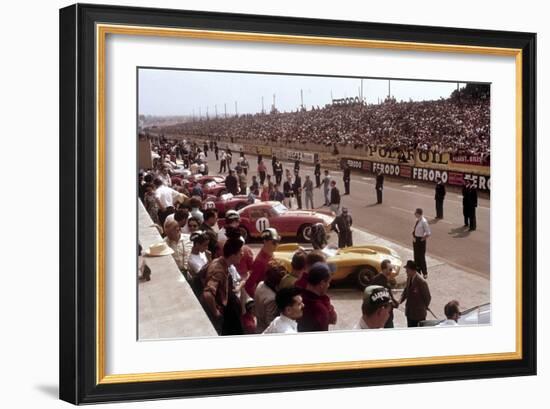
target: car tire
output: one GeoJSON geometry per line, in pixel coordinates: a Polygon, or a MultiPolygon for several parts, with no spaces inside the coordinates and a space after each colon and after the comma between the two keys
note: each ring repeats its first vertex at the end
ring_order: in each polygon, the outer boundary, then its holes
{"type": "Polygon", "coordinates": [[[311,243],[311,225],[301,225],[298,231],[297,238],[299,242],[311,243]]]}
{"type": "Polygon", "coordinates": [[[356,275],[356,283],[362,290],[369,286],[371,281],[373,277],[379,273],[371,266],[362,266],[357,269],[356,275]]]}

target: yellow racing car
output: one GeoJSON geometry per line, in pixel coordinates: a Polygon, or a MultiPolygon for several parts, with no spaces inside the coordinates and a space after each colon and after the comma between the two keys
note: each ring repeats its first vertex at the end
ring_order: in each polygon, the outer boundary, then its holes
{"type": "MultiPolygon", "coordinates": [[[[381,262],[385,259],[389,259],[393,267],[392,274],[390,280],[390,285],[395,285],[395,278],[399,273],[402,263],[401,259],[397,253],[388,247],[377,245],[363,245],[359,246],[353,246],[341,249],[328,247],[323,250],[327,257],[327,262],[336,265],[336,270],[331,278],[334,280],[352,280],[362,289],[368,286],[372,278],[381,271],[381,262]]],[[[289,244],[282,244],[277,247],[277,251],[274,254],[274,258],[280,261],[285,266],[288,271],[292,271],[291,262],[294,252],[302,247],[296,243],[289,244]]],[[[306,249],[306,252],[311,251],[306,249]]]]}

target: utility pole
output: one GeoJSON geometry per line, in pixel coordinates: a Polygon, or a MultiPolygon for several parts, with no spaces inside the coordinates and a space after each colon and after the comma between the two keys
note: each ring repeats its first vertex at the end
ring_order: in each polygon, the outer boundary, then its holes
{"type": "Polygon", "coordinates": [[[209,120],[209,109],[207,105],[206,110],[206,119],[209,120]]]}
{"type": "Polygon", "coordinates": [[[361,83],[360,94],[361,103],[363,103],[364,99],[363,90],[363,79],[361,79],[361,83]]]}
{"type": "Polygon", "coordinates": [[[237,101],[235,101],[235,115],[238,116],[238,110],[237,101]]]}
{"type": "Polygon", "coordinates": [[[216,120],[218,118],[217,105],[215,105],[215,114],[216,120]]]}
{"type": "Polygon", "coordinates": [[[202,119],[201,106],[200,108],[199,106],[199,120],[203,120],[202,119]]]}
{"type": "Polygon", "coordinates": [[[225,102],[224,104],[224,115],[226,119],[227,117],[227,107],[225,102]]]}
{"type": "Polygon", "coordinates": [[[388,100],[391,96],[391,80],[388,80],[388,100]]]}
{"type": "Polygon", "coordinates": [[[276,94],[273,94],[273,102],[272,111],[275,111],[276,107],[276,94]]]}
{"type": "Polygon", "coordinates": [[[301,100],[301,107],[302,111],[304,109],[303,96],[303,89],[300,90],[301,100]]]}
{"type": "Polygon", "coordinates": [[[263,115],[265,113],[264,106],[264,98],[262,95],[261,99],[262,105],[262,109],[261,111],[263,115]]]}

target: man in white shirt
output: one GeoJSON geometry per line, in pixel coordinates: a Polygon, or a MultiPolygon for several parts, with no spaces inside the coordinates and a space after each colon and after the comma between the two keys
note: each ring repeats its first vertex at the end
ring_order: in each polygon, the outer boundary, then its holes
{"type": "Polygon", "coordinates": [[[210,261],[208,251],[209,238],[203,231],[199,230],[190,235],[190,239],[193,244],[192,250],[188,260],[188,271],[190,280],[195,278],[203,266],[207,264],[210,261]]]}
{"type": "Polygon", "coordinates": [[[428,237],[432,234],[428,223],[426,219],[423,215],[423,211],[421,208],[417,208],[415,212],[416,222],[412,232],[413,238],[413,243],[414,261],[418,269],[418,271],[422,273],[425,279],[427,278],[428,274],[426,260],[425,256],[426,252],[426,245],[428,237]]]}
{"type": "Polygon", "coordinates": [[[455,300],[452,300],[445,305],[444,310],[445,315],[447,319],[443,321],[437,325],[438,327],[445,326],[458,326],[458,320],[460,316],[459,302],[455,300]]]}
{"type": "Polygon", "coordinates": [[[296,320],[302,317],[304,305],[301,296],[301,291],[297,288],[293,287],[289,287],[278,290],[275,300],[280,315],[273,320],[265,330],[263,334],[278,333],[297,333],[297,322],[296,320]]]}
{"type": "Polygon", "coordinates": [[[373,285],[366,288],[363,295],[362,312],[362,316],[358,323],[353,329],[379,329],[384,328],[393,307],[391,296],[388,289],[385,287],[377,285],[373,285]]]}

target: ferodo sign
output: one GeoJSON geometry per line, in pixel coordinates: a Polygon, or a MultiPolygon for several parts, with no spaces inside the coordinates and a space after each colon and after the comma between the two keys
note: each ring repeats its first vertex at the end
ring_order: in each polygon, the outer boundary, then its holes
{"type": "Polygon", "coordinates": [[[412,168],[412,178],[416,180],[432,182],[436,182],[437,178],[440,177],[443,183],[447,183],[451,185],[461,186],[465,180],[469,180],[475,188],[484,191],[490,191],[490,176],[479,175],[477,174],[448,171],[438,170],[434,169],[418,168],[412,168]]]}
{"type": "Polygon", "coordinates": [[[375,173],[379,171],[380,171],[384,174],[392,176],[400,176],[401,174],[401,166],[399,165],[384,163],[373,162],[372,165],[372,171],[375,173]]]}
{"type": "Polygon", "coordinates": [[[417,180],[423,181],[436,182],[437,178],[441,178],[443,183],[448,183],[448,172],[443,170],[430,169],[424,168],[420,168],[414,167],[412,174],[412,179],[417,180]]]}

